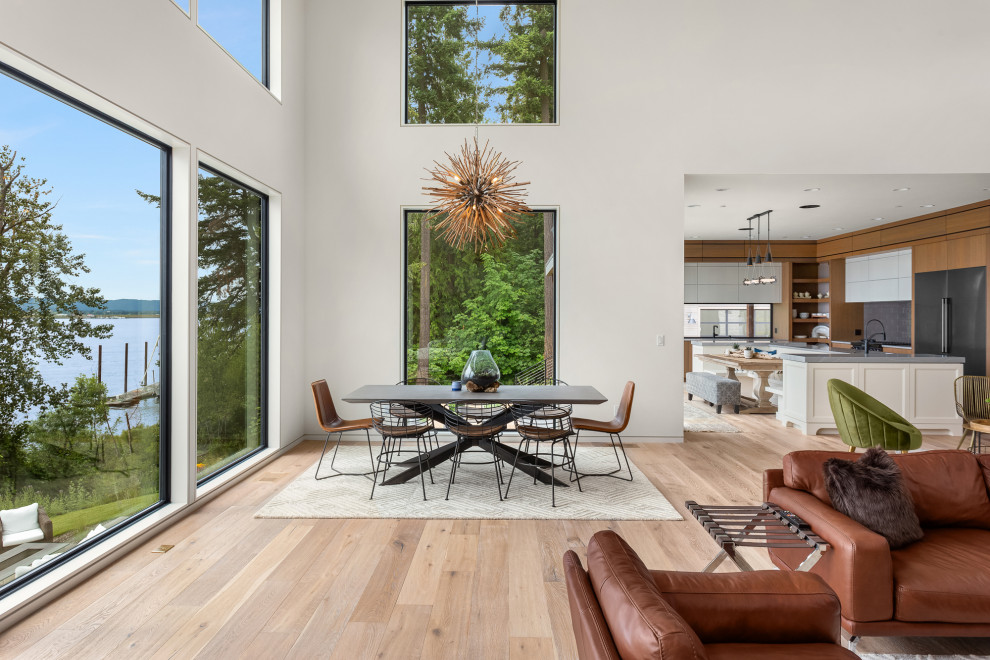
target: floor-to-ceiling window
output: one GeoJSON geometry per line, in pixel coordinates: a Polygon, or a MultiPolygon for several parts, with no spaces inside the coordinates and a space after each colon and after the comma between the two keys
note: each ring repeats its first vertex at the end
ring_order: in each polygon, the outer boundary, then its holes
{"type": "Polygon", "coordinates": [[[197,405],[197,474],[201,480],[266,446],[265,422],[267,385],[266,370],[266,266],[267,196],[214,170],[201,166],[199,173],[198,284],[197,405]]]}
{"type": "Polygon", "coordinates": [[[555,352],[556,280],[559,270],[555,252],[556,212],[540,211],[522,216],[515,224],[516,235],[502,247],[479,252],[470,247],[459,249],[452,247],[432,227],[436,220],[424,226],[425,212],[407,211],[405,215],[405,244],[406,274],[405,285],[404,378],[427,378],[448,382],[459,379],[470,352],[483,346],[492,352],[502,374],[502,383],[513,383],[522,372],[538,371],[542,365],[548,365],[549,376],[553,374],[555,352]]]}
{"type": "Polygon", "coordinates": [[[82,546],[98,541],[116,528],[167,499],[166,487],[168,342],[166,337],[168,208],[168,147],[7,67],[0,64],[0,271],[0,518],[4,524],[0,558],[0,594],[50,569],[82,546]]]}

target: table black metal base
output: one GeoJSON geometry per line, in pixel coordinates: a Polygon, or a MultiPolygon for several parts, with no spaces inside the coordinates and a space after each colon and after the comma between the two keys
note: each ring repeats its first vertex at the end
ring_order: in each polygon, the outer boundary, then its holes
{"type": "MultiPolygon", "coordinates": [[[[404,483],[417,476],[425,470],[439,465],[470,448],[478,447],[492,454],[495,458],[512,463],[516,457],[516,449],[500,442],[485,439],[473,440],[463,439],[460,443],[452,442],[426,453],[422,458],[416,457],[397,463],[396,466],[409,466],[397,474],[383,481],[381,485],[394,485],[404,483]]],[[[550,462],[525,452],[520,452],[516,468],[543,483],[548,484],[555,483],[556,486],[569,487],[566,482],[553,478],[543,470],[551,467],[550,462]]]]}
{"type": "MultiPolygon", "coordinates": [[[[394,476],[383,481],[381,485],[394,485],[404,483],[426,470],[437,466],[472,447],[478,447],[490,453],[497,459],[510,462],[515,461],[517,453],[516,449],[497,441],[482,438],[475,440],[462,439],[460,443],[455,441],[416,457],[396,464],[396,466],[409,466],[394,476]]],[[[550,462],[525,452],[519,452],[517,469],[533,477],[541,483],[569,487],[566,482],[553,478],[542,469],[551,467],[550,462]]],[[[442,405],[434,404],[426,404],[434,420],[444,423],[446,411],[442,405]]],[[[504,412],[492,418],[490,424],[495,425],[512,422],[512,413],[507,407],[504,412]]],[[[541,404],[531,404],[533,411],[539,408],[541,404]]],[[[515,404],[526,406],[528,404],[515,404]]]]}

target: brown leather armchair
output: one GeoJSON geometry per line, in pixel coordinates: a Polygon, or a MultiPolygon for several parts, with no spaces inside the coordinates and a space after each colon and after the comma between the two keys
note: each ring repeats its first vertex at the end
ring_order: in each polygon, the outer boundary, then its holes
{"type": "Polygon", "coordinates": [[[656,658],[666,660],[744,660],[751,657],[766,660],[801,658],[805,660],[851,659],[858,657],[840,645],[839,600],[821,579],[811,574],[774,571],[743,573],[689,573],[648,570],[628,544],[611,530],[596,533],[588,543],[588,572],[584,570],[577,555],[569,550],[563,558],[572,620],[580,660],[603,660],[656,658]]]}
{"type": "MultiPolygon", "coordinates": [[[[990,636],[990,455],[976,456],[966,451],[944,450],[891,456],[901,469],[924,532],[924,539],[893,552],[884,538],[832,508],[825,486],[822,463],[832,457],[855,461],[855,454],[818,451],[796,451],[784,456],[783,468],[764,471],[764,499],[794,512],[831,546],[811,571],[822,576],[839,597],[842,607],[841,624],[852,636],[990,636]]],[[[781,568],[794,570],[807,553],[802,551],[770,549],[771,560],[781,568]]]]}

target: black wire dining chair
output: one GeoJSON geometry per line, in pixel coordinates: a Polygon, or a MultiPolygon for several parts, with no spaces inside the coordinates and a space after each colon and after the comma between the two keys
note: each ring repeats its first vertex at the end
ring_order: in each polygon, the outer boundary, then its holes
{"type": "Polygon", "coordinates": [[[519,457],[523,451],[534,456],[547,458],[550,462],[551,480],[552,506],[556,507],[555,491],[556,485],[556,469],[559,467],[566,470],[572,478],[576,479],[579,491],[582,491],[580,476],[577,472],[569,438],[573,433],[570,405],[539,404],[535,405],[531,402],[513,402],[511,409],[520,441],[513,463],[505,493],[507,499],[519,457]],[[541,452],[539,445],[544,442],[550,443],[550,452],[541,452]],[[530,452],[531,444],[536,442],[536,452],[530,452]],[[558,454],[554,451],[559,444],[562,448],[562,453],[558,454]]]}
{"type": "MultiPolygon", "coordinates": [[[[418,412],[404,407],[399,403],[394,403],[392,412],[396,416],[402,418],[415,419],[420,416],[418,412]]],[[[424,377],[412,377],[397,382],[396,385],[440,385],[437,381],[433,379],[424,377]]],[[[431,450],[439,448],[439,442],[437,434],[435,432],[432,436],[431,450]]],[[[402,442],[400,438],[397,453],[399,454],[403,453],[402,442]]],[[[431,484],[435,483],[431,472],[431,484]]]]}
{"type": "MultiPolygon", "coordinates": [[[[384,483],[387,471],[393,465],[393,457],[399,456],[399,450],[396,446],[397,442],[407,439],[415,439],[417,452],[416,460],[419,466],[424,502],[427,498],[425,489],[424,464],[423,455],[430,449],[430,436],[436,436],[436,431],[429,408],[421,403],[406,401],[377,401],[370,404],[372,425],[382,438],[382,445],[377,460],[375,474],[375,485],[380,472],[384,483]],[[398,405],[410,413],[400,416],[392,413],[398,405]],[[415,413],[415,418],[409,415],[415,413]]],[[[427,463],[427,468],[430,473],[431,483],[433,483],[432,469],[427,463]]],[[[372,499],[376,486],[372,486],[372,499]]]]}
{"type": "Polygon", "coordinates": [[[482,442],[494,443],[506,429],[505,413],[506,406],[498,403],[454,401],[445,405],[445,426],[456,437],[456,450],[453,457],[446,498],[449,499],[450,490],[455,481],[457,470],[463,464],[479,465],[494,464],[499,500],[503,499],[501,485],[503,481],[501,466],[502,461],[494,453],[490,454],[491,460],[479,461],[464,461],[465,450],[471,446],[481,446],[482,442]],[[502,421],[495,421],[500,415],[502,421]]]}

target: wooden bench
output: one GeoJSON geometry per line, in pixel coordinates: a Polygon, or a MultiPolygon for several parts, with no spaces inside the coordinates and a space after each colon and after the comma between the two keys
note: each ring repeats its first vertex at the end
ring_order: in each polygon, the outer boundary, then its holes
{"type": "Polygon", "coordinates": [[[731,379],[707,372],[687,372],[686,377],[686,383],[685,387],[690,401],[695,395],[716,407],[716,412],[720,414],[723,405],[732,405],[735,413],[739,414],[739,409],[741,398],[741,385],[739,381],[731,379]]]}

